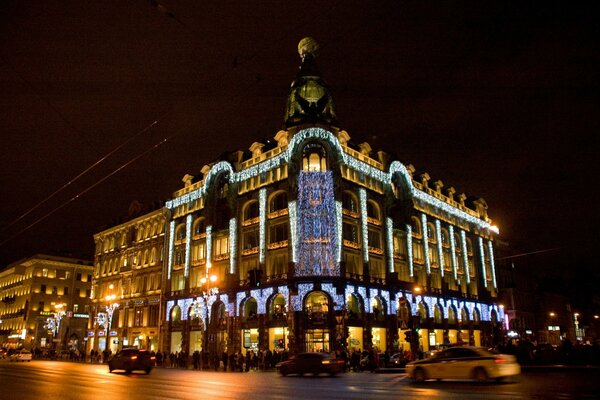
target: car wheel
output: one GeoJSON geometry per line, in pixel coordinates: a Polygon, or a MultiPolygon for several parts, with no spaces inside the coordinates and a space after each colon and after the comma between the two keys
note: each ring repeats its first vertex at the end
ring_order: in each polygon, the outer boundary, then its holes
{"type": "Polygon", "coordinates": [[[425,371],[421,368],[419,368],[415,370],[413,376],[413,380],[418,383],[421,383],[425,381],[426,379],[426,375],[425,371]]]}
{"type": "Polygon", "coordinates": [[[484,368],[483,367],[479,367],[475,369],[473,375],[474,379],[478,382],[484,382],[488,380],[488,376],[484,368]]]}

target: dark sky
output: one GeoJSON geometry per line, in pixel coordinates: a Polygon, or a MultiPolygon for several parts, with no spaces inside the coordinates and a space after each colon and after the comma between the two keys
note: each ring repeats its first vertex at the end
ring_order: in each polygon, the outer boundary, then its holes
{"type": "Polygon", "coordinates": [[[144,203],[168,199],[186,174],[195,174],[225,151],[246,149],[256,140],[273,137],[282,126],[286,97],[299,65],[297,42],[308,35],[320,42],[319,67],[331,90],[342,126],[357,144],[367,140],[375,150],[384,150],[448,186],[488,201],[490,218],[500,227],[501,238],[524,253],[560,248],[538,256],[549,268],[566,262],[570,267],[599,266],[596,252],[590,250],[598,238],[597,136],[599,132],[599,18],[595,8],[570,2],[507,2],[339,1],[335,2],[279,1],[18,1],[4,1],[0,5],[0,131],[2,140],[0,230],[0,265],[40,252],[67,251],[91,256],[93,234],[116,218],[125,215],[133,199],[144,203]],[[69,185],[71,180],[102,159],[99,164],[69,185]]]}

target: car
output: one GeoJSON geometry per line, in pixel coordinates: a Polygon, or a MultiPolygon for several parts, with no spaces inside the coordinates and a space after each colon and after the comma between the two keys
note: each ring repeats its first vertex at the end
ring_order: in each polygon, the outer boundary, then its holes
{"type": "Polygon", "coordinates": [[[108,362],[109,372],[113,372],[115,370],[123,370],[128,374],[135,370],[143,371],[147,374],[149,374],[155,365],[155,357],[145,350],[133,348],[126,348],[116,353],[108,362]]]}
{"type": "Polygon", "coordinates": [[[437,352],[428,358],[407,363],[406,370],[408,377],[417,382],[423,382],[429,379],[473,379],[482,382],[492,379],[501,380],[507,378],[517,379],[521,372],[521,368],[515,356],[511,355],[495,353],[482,347],[468,346],[458,346],[445,349],[437,352]]]}
{"type": "Polygon", "coordinates": [[[401,352],[393,354],[390,358],[389,363],[387,367],[390,368],[404,368],[406,364],[408,361],[406,357],[405,353],[401,352]]]}
{"type": "Polygon", "coordinates": [[[297,374],[301,376],[308,373],[315,375],[326,373],[332,376],[344,371],[344,360],[336,358],[327,353],[313,352],[307,352],[303,353],[300,353],[285,361],[281,362],[276,365],[277,370],[283,377],[292,374],[297,374]]]}
{"type": "Polygon", "coordinates": [[[10,361],[17,361],[15,362],[21,361],[26,362],[24,361],[30,362],[32,359],[32,354],[29,350],[23,349],[13,353],[10,357],[10,361]]]}

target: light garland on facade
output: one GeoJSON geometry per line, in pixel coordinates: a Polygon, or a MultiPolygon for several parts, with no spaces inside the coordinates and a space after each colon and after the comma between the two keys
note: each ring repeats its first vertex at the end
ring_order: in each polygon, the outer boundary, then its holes
{"type": "Polygon", "coordinates": [[[456,246],[454,234],[454,227],[450,224],[448,228],[449,232],[450,248],[451,255],[451,259],[453,274],[454,280],[458,280],[456,260],[456,246]]]}
{"type": "Polygon", "coordinates": [[[461,240],[461,244],[463,255],[463,260],[465,268],[465,271],[466,281],[468,285],[470,282],[470,270],[468,260],[467,248],[466,243],[466,234],[464,230],[460,230],[461,240]]]}
{"type": "Polygon", "coordinates": [[[341,262],[342,254],[342,245],[343,241],[342,236],[343,223],[342,202],[340,201],[335,201],[336,213],[336,229],[337,227],[336,235],[337,239],[336,254],[336,262],[339,263],[341,262]]]}
{"type": "Polygon", "coordinates": [[[494,289],[495,288],[497,288],[496,278],[495,267],[494,254],[492,241],[488,239],[488,247],[490,262],[492,274],[492,280],[494,289]]]}
{"type": "Polygon", "coordinates": [[[394,272],[394,259],[393,236],[393,220],[387,216],[386,221],[386,235],[387,255],[388,269],[389,273],[394,272]]]}
{"type": "Polygon", "coordinates": [[[441,224],[440,222],[437,218],[435,221],[436,233],[437,247],[438,257],[438,261],[440,272],[442,279],[444,276],[444,269],[443,248],[442,241],[441,228],[441,224]]]}
{"type": "Polygon", "coordinates": [[[266,305],[269,298],[273,293],[273,287],[267,287],[269,288],[254,289],[250,291],[250,296],[254,298],[257,302],[257,312],[260,314],[266,314],[266,305]]]}
{"type": "Polygon", "coordinates": [[[336,261],[337,241],[337,222],[334,198],[333,175],[331,171],[321,172],[309,172],[301,171],[298,180],[298,213],[303,216],[298,222],[300,260],[296,267],[296,276],[339,276],[339,265],[336,261]]]}
{"type": "Polygon", "coordinates": [[[169,280],[171,279],[171,275],[173,263],[173,256],[174,242],[175,220],[171,220],[173,221],[170,221],[169,232],[169,240],[168,263],[167,276],[169,280]]]}
{"type": "Polygon", "coordinates": [[[210,267],[211,267],[212,261],[212,225],[210,225],[206,227],[206,253],[207,251],[206,258],[206,272],[207,274],[210,267]]]}
{"type": "Polygon", "coordinates": [[[266,228],[266,213],[267,201],[266,190],[267,189],[263,188],[259,190],[259,246],[259,264],[265,264],[266,246],[266,236],[265,232],[266,228]]]}
{"type": "Polygon", "coordinates": [[[190,250],[192,238],[192,214],[188,214],[186,218],[186,234],[185,255],[184,276],[187,278],[189,275],[190,261],[190,250]]]}
{"type": "Polygon", "coordinates": [[[230,261],[230,269],[229,273],[234,275],[236,263],[237,257],[237,218],[231,218],[229,222],[229,239],[230,261]]]}
{"type": "Polygon", "coordinates": [[[414,276],[413,255],[412,234],[412,226],[409,224],[407,224],[406,226],[407,254],[407,258],[409,270],[409,276],[412,277],[414,276]]]}
{"type": "Polygon", "coordinates": [[[365,263],[369,263],[368,239],[367,216],[367,196],[366,191],[363,187],[359,189],[360,215],[361,215],[360,222],[361,226],[362,242],[363,258],[365,263]]]}
{"type": "Polygon", "coordinates": [[[487,278],[485,262],[485,256],[483,244],[483,239],[480,237],[478,237],[478,245],[480,256],[481,265],[482,275],[484,285],[487,289],[487,278]]]}
{"type": "Polygon", "coordinates": [[[292,262],[297,263],[298,234],[297,229],[297,214],[296,201],[289,201],[288,204],[289,215],[290,229],[290,235],[292,247],[292,262]]]}
{"type": "Polygon", "coordinates": [[[429,253],[429,232],[427,222],[427,217],[425,213],[421,213],[422,233],[422,238],[424,253],[424,258],[427,274],[430,275],[431,273],[431,269],[429,253]]]}
{"type": "Polygon", "coordinates": [[[308,292],[312,291],[314,287],[313,283],[298,283],[298,294],[294,296],[293,294],[291,297],[291,304],[293,311],[302,311],[303,307],[302,302],[307,294],[308,292]]]}
{"type": "Polygon", "coordinates": [[[342,295],[338,295],[336,290],[332,283],[322,283],[321,286],[321,290],[326,293],[328,293],[331,298],[333,302],[333,306],[334,310],[339,311],[343,310],[344,302],[344,296],[342,295]]]}

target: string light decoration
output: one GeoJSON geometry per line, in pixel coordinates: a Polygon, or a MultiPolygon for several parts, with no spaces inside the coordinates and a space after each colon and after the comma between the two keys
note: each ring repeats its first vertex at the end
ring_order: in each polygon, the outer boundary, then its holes
{"type": "Polygon", "coordinates": [[[393,232],[393,220],[387,216],[386,221],[386,243],[387,249],[388,258],[387,256],[388,266],[388,272],[394,272],[394,263],[393,232]]]}
{"type": "Polygon", "coordinates": [[[470,270],[469,268],[468,259],[466,241],[466,234],[464,230],[461,230],[460,234],[461,236],[461,243],[463,255],[463,260],[465,267],[465,271],[466,281],[468,285],[470,282],[470,270]]]}
{"type": "Polygon", "coordinates": [[[237,257],[237,218],[231,218],[229,222],[229,239],[230,261],[230,274],[234,274],[235,270],[235,266],[237,257]]]}
{"type": "Polygon", "coordinates": [[[436,219],[435,221],[436,231],[437,248],[438,256],[438,262],[441,275],[441,277],[444,277],[444,268],[443,253],[442,240],[441,229],[441,225],[440,221],[436,219]]]}
{"type": "Polygon", "coordinates": [[[170,281],[171,278],[172,269],[173,263],[173,258],[174,242],[175,222],[173,219],[170,223],[169,232],[169,244],[168,265],[168,271],[167,276],[170,281]]]}
{"type": "Polygon", "coordinates": [[[488,239],[488,247],[492,276],[493,288],[497,288],[496,278],[495,269],[494,254],[492,241],[488,239]]]}
{"type": "Polygon", "coordinates": [[[487,289],[487,277],[485,263],[485,256],[483,244],[483,239],[480,237],[478,237],[478,245],[480,257],[481,265],[482,277],[484,285],[487,289]]]}
{"type": "Polygon", "coordinates": [[[407,235],[406,233],[407,245],[407,258],[409,269],[409,276],[412,277],[414,276],[413,255],[412,233],[412,226],[409,224],[406,225],[406,229],[407,235]]]}
{"type": "Polygon", "coordinates": [[[427,274],[430,275],[431,271],[429,252],[429,231],[427,223],[427,217],[425,213],[421,213],[422,229],[422,238],[424,254],[424,259],[426,267],[427,274]]]}
{"type": "Polygon", "coordinates": [[[211,267],[212,259],[212,225],[210,225],[206,227],[206,268],[207,274],[210,267],[211,267]]]}
{"type": "Polygon", "coordinates": [[[266,249],[266,237],[265,233],[266,227],[266,196],[266,189],[262,188],[259,192],[259,263],[263,265],[265,261],[266,249]]]}
{"type": "Polygon", "coordinates": [[[185,259],[184,276],[187,278],[189,275],[190,261],[190,250],[192,234],[192,214],[188,214],[186,218],[186,234],[185,255],[185,259]]]}
{"type": "Polygon", "coordinates": [[[298,222],[299,249],[300,259],[296,266],[296,276],[314,276],[339,275],[339,265],[336,261],[336,244],[337,240],[336,229],[337,224],[334,198],[333,181],[333,175],[331,171],[320,172],[312,171],[300,171],[298,185],[298,212],[303,216],[298,222]]]}
{"type": "Polygon", "coordinates": [[[450,251],[452,256],[451,259],[453,274],[454,279],[458,281],[457,269],[456,256],[455,258],[456,252],[456,246],[454,234],[454,228],[451,224],[448,227],[450,243],[450,251]]]}
{"type": "Polygon", "coordinates": [[[292,262],[295,263],[297,262],[298,235],[297,230],[297,212],[296,201],[289,201],[288,204],[289,215],[290,229],[290,235],[292,247],[292,262]]]}
{"type": "Polygon", "coordinates": [[[361,226],[362,242],[363,258],[365,263],[369,262],[368,239],[367,216],[367,196],[365,188],[359,188],[359,203],[361,215],[360,222],[361,226]]]}
{"type": "Polygon", "coordinates": [[[333,306],[334,310],[339,311],[343,310],[344,302],[344,296],[340,294],[340,295],[337,294],[337,290],[335,288],[332,283],[322,283],[321,288],[322,291],[328,293],[331,298],[332,298],[333,302],[333,306]]]}
{"type": "Polygon", "coordinates": [[[339,263],[341,262],[342,254],[342,241],[343,243],[342,236],[343,221],[342,206],[342,201],[335,201],[336,211],[337,242],[336,251],[336,262],[339,263]]]}
{"type": "Polygon", "coordinates": [[[298,295],[291,295],[291,305],[293,311],[302,311],[303,307],[302,302],[308,292],[312,291],[314,286],[312,283],[298,283],[298,295]]]}

